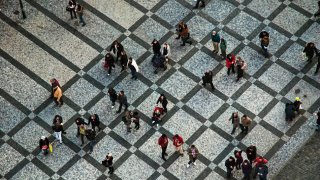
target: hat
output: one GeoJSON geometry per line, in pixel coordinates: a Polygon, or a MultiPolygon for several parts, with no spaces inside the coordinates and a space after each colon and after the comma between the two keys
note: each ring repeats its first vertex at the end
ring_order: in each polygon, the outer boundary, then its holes
{"type": "Polygon", "coordinates": [[[212,31],[212,34],[215,35],[216,33],[216,31],[212,31]]]}
{"type": "Polygon", "coordinates": [[[298,97],[295,98],[296,101],[300,101],[301,99],[298,97]]]}
{"type": "Polygon", "coordinates": [[[45,136],[41,136],[41,139],[44,140],[45,140],[46,137],[45,136]]]}
{"type": "Polygon", "coordinates": [[[108,153],[107,157],[108,156],[112,156],[112,153],[108,153]]]}

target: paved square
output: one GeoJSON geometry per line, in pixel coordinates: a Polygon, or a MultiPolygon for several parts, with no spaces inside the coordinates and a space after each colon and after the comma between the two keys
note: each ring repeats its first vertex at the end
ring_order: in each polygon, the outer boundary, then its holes
{"type": "Polygon", "coordinates": [[[255,18],[246,13],[241,11],[238,16],[237,16],[226,26],[233,30],[237,33],[241,35],[242,36],[246,37],[256,28],[260,25],[260,22],[255,18]]]}

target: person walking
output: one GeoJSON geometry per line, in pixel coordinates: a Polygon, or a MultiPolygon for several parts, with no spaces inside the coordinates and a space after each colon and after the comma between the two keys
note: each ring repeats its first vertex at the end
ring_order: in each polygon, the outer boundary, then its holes
{"type": "Polygon", "coordinates": [[[54,98],[54,88],[58,86],[58,87],[62,88],[61,87],[57,79],[53,78],[51,80],[50,78],[51,88],[51,98],[54,98]]]}
{"type": "Polygon", "coordinates": [[[86,125],[84,124],[89,125],[84,121],[85,120],[79,117],[75,120],[75,122],[77,126],[77,132],[76,137],[79,137],[80,133],[80,126],[82,125],[86,125]]]}
{"type": "Polygon", "coordinates": [[[84,124],[81,124],[79,128],[80,137],[81,141],[81,145],[79,146],[83,146],[84,144],[84,136],[85,138],[87,128],[86,127],[84,124]]]}
{"type": "Polygon", "coordinates": [[[182,30],[182,32],[180,34],[182,41],[182,42],[181,46],[185,46],[185,43],[189,43],[191,46],[192,42],[192,41],[188,39],[190,39],[190,35],[189,30],[186,24],[184,24],[182,30]]]}
{"type": "Polygon", "coordinates": [[[69,0],[67,9],[70,13],[71,19],[76,18],[77,18],[75,8],[76,10],[76,1],[74,0],[69,0]]]}
{"type": "Polygon", "coordinates": [[[307,62],[311,63],[312,62],[312,58],[313,58],[315,53],[317,53],[317,50],[314,43],[312,42],[308,42],[310,43],[307,43],[303,51],[308,59],[307,62]]]}
{"type": "Polygon", "coordinates": [[[236,61],[237,71],[237,78],[236,82],[237,82],[243,77],[244,71],[247,67],[247,64],[239,57],[238,56],[236,61]]]}
{"type": "Polygon", "coordinates": [[[221,54],[219,55],[224,59],[226,59],[226,55],[227,43],[225,39],[223,38],[221,38],[220,45],[221,54]]]}
{"type": "Polygon", "coordinates": [[[259,166],[256,170],[257,175],[259,176],[259,180],[267,180],[268,168],[269,167],[265,164],[263,164],[259,166]]]}
{"type": "Polygon", "coordinates": [[[239,112],[233,112],[230,118],[229,117],[229,122],[231,119],[233,126],[233,128],[231,134],[234,134],[237,127],[238,128],[239,127],[240,119],[238,113],[239,112]]]}
{"type": "Polygon", "coordinates": [[[249,162],[248,160],[244,160],[244,161],[241,166],[243,174],[244,174],[243,180],[250,180],[250,178],[252,170],[252,166],[249,162]]]}
{"type": "Polygon", "coordinates": [[[139,113],[135,111],[135,113],[134,111],[131,119],[132,121],[135,125],[134,129],[135,128],[137,131],[140,127],[140,118],[139,113]]]}
{"type": "Polygon", "coordinates": [[[316,124],[317,128],[316,131],[319,131],[320,129],[320,108],[317,113],[314,113],[314,115],[318,117],[315,118],[317,118],[316,122],[317,126],[316,124]]]}
{"type": "Polygon", "coordinates": [[[52,123],[54,127],[57,123],[60,124],[62,127],[62,133],[65,134],[67,133],[64,131],[63,124],[63,120],[61,116],[59,115],[55,115],[54,120],[53,118],[53,123],[52,123]]]}
{"type": "Polygon", "coordinates": [[[88,154],[91,154],[93,152],[93,148],[96,143],[96,132],[92,129],[87,129],[86,132],[86,138],[88,139],[89,143],[89,150],[88,154]]]}
{"type": "Polygon", "coordinates": [[[302,103],[300,98],[298,97],[296,97],[294,102],[293,103],[294,107],[294,111],[298,113],[299,114],[301,109],[302,109],[301,105],[302,103]]]}
{"type": "Polygon", "coordinates": [[[264,165],[268,163],[268,160],[262,157],[263,156],[259,156],[253,161],[254,173],[253,178],[255,179],[259,172],[259,167],[264,165]]]}
{"type": "Polygon", "coordinates": [[[189,149],[188,148],[189,161],[187,165],[187,168],[189,168],[191,163],[193,163],[194,167],[196,164],[195,162],[199,154],[199,152],[197,148],[196,149],[195,145],[191,145],[189,149]]]}
{"type": "Polygon", "coordinates": [[[111,54],[112,53],[107,53],[105,56],[105,61],[104,66],[107,70],[108,68],[108,76],[111,74],[112,68],[115,68],[115,64],[113,63],[115,63],[114,58],[111,54]]]}
{"type": "Polygon", "coordinates": [[[137,77],[137,72],[139,72],[139,68],[135,60],[131,57],[130,56],[127,66],[131,71],[132,76],[131,79],[135,79],[136,81],[137,77]]]}
{"type": "Polygon", "coordinates": [[[156,103],[158,106],[159,101],[160,102],[162,106],[165,113],[167,113],[167,107],[168,101],[164,94],[161,94],[156,103]]]}
{"type": "Polygon", "coordinates": [[[113,158],[112,153],[108,153],[106,156],[105,160],[102,161],[102,163],[104,166],[109,168],[108,174],[111,174],[109,175],[113,174],[114,170],[113,163],[113,158]]]}
{"type": "Polygon", "coordinates": [[[237,170],[241,169],[241,165],[243,161],[243,158],[241,154],[242,154],[242,153],[241,149],[240,151],[236,150],[234,151],[234,155],[236,159],[236,169],[239,169],[237,170]]]}
{"type": "Polygon", "coordinates": [[[132,128],[131,127],[132,119],[131,121],[133,114],[131,111],[126,111],[124,117],[123,115],[122,120],[126,126],[127,132],[130,133],[132,128]]]}
{"type": "Polygon", "coordinates": [[[86,24],[83,18],[83,6],[79,4],[77,4],[76,11],[77,15],[78,13],[79,18],[79,22],[82,23],[82,26],[85,26],[86,24]]]}
{"type": "Polygon", "coordinates": [[[270,41],[269,38],[269,33],[264,30],[261,32],[260,32],[259,36],[261,44],[261,47],[263,51],[263,56],[264,54],[265,58],[269,58],[268,48],[269,42],[270,41]]]}
{"type": "Polygon", "coordinates": [[[178,152],[180,155],[181,156],[185,155],[183,153],[183,147],[184,141],[182,137],[177,134],[175,136],[174,134],[173,141],[173,145],[175,146],[176,152],[178,152]]]}
{"type": "Polygon", "coordinates": [[[202,76],[202,85],[205,87],[208,82],[211,86],[212,90],[215,90],[215,88],[212,81],[213,81],[213,75],[212,71],[206,71],[204,74],[204,76],[202,76]]]}
{"type": "Polygon", "coordinates": [[[178,37],[174,38],[176,39],[180,39],[181,35],[181,31],[182,33],[184,26],[185,28],[184,24],[185,25],[183,21],[180,21],[178,25],[178,29],[177,27],[176,32],[178,33],[178,37]]]}
{"type": "Polygon", "coordinates": [[[122,51],[121,53],[120,60],[121,68],[122,66],[121,72],[123,72],[126,68],[128,63],[128,59],[127,55],[125,51],[122,51]]]}
{"type": "Polygon", "coordinates": [[[98,127],[98,131],[99,131],[101,130],[99,116],[96,114],[92,114],[88,119],[88,125],[89,125],[91,124],[93,132],[94,130],[95,132],[95,128],[98,127]]]}
{"type": "Polygon", "coordinates": [[[124,91],[120,91],[119,95],[118,96],[119,104],[119,108],[117,112],[115,113],[120,113],[122,109],[123,104],[125,106],[125,110],[123,111],[127,111],[128,106],[127,97],[124,93],[124,91]]]}
{"type": "Polygon", "coordinates": [[[46,156],[49,152],[49,141],[47,137],[43,136],[41,136],[41,139],[39,141],[39,147],[41,151],[42,151],[44,156],[46,156]]]}
{"type": "Polygon", "coordinates": [[[247,146],[246,153],[247,157],[251,164],[252,164],[255,159],[256,159],[257,151],[256,146],[252,145],[251,144],[248,148],[247,146]]]}
{"type": "Polygon", "coordinates": [[[59,122],[55,124],[54,130],[54,134],[56,138],[60,143],[61,145],[62,143],[62,132],[63,128],[61,124],[59,122]]]}
{"type": "Polygon", "coordinates": [[[232,70],[232,73],[235,73],[234,67],[235,61],[235,56],[232,54],[228,54],[226,60],[226,64],[228,77],[230,74],[230,70],[232,70]]]}
{"type": "Polygon", "coordinates": [[[166,134],[162,134],[158,140],[158,143],[162,150],[162,152],[161,156],[164,161],[166,161],[166,160],[165,156],[169,156],[168,155],[166,152],[167,147],[169,142],[168,140],[168,136],[167,138],[166,134]]]}
{"type": "Polygon", "coordinates": [[[317,53],[318,60],[317,61],[317,65],[314,75],[315,75],[319,72],[320,66],[320,52],[317,53]]]}
{"type": "Polygon", "coordinates": [[[320,1],[318,1],[318,10],[314,15],[314,17],[320,16],[320,1]]]}
{"type": "Polygon", "coordinates": [[[159,42],[155,39],[154,39],[151,44],[152,46],[154,55],[158,55],[156,54],[160,55],[161,53],[161,46],[159,42]]]}
{"type": "Polygon", "coordinates": [[[166,58],[168,58],[171,54],[171,50],[169,45],[165,42],[163,45],[162,49],[161,50],[161,54],[166,58]]]}
{"type": "Polygon", "coordinates": [[[243,115],[241,118],[241,122],[240,127],[242,131],[241,133],[247,134],[248,132],[249,126],[250,126],[252,121],[247,115],[243,115]]]}
{"type": "Polygon", "coordinates": [[[57,86],[53,88],[54,92],[54,98],[55,106],[57,106],[61,107],[63,104],[62,91],[60,87],[58,86],[57,86]]]}
{"type": "Polygon", "coordinates": [[[118,60],[121,56],[121,52],[125,51],[124,50],[124,48],[120,42],[117,41],[119,40],[115,40],[111,45],[110,50],[108,51],[113,52],[114,55],[116,55],[116,61],[118,61],[118,60]]]}
{"type": "Polygon", "coordinates": [[[204,9],[205,5],[205,1],[203,0],[197,0],[196,4],[194,8],[195,9],[196,9],[200,6],[199,5],[201,1],[201,7],[203,7],[204,9]]]}
{"type": "Polygon", "coordinates": [[[227,178],[231,178],[232,174],[232,170],[233,170],[236,164],[235,160],[231,155],[225,162],[225,166],[227,170],[227,178]]]}
{"type": "Polygon", "coordinates": [[[111,100],[112,104],[111,108],[114,108],[116,100],[117,100],[117,95],[116,91],[112,88],[109,88],[108,93],[108,94],[110,98],[110,102],[111,100]]]}
{"type": "Polygon", "coordinates": [[[216,31],[212,31],[211,38],[213,45],[213,49],[214,47],[213,53],[219,53],[219,46],[220,40],[220,36],[216,31]]]}

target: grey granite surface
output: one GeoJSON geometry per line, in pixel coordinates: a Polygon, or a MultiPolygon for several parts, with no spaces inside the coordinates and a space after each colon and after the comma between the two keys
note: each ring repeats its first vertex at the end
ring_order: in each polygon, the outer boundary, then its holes
{"type": "Polygon", "coordinates": [[[180,40],[175,39],[178,35],[174,34],[176,35],[172,35],[167,41],[167,42],[170,46],[171,50],[171,54],[169,58],[175,62],[177,62],[181,60],[181,58],[185,56],[194,46],[192,45],[180,46],[182,43],[182,41],[180,40]]]}
{"type": "Polygon", "coordinates": [[[7,144],[3,144],[0,148],[0,160],[3,165],[0,166],[0,173],[2,176],[9,172],[11,169],[24,159],[24,157],[13,148],[9,145],[7,144]]]}
{"type": "Polygon", "coordinates": [[[205,19],[200,16],[196,15],[198,16],[195,16],[187,22],[186,23],[188,26],[190,34],[190,37],[199,42],[200,41],[216,27],[211,23],[205,19]]]}
{"type": "Polygon", "coordinates": [[[148,9],[150,10],[152,8],[158,3],[161,1],[159,0],[133,0],[136,2],[148,9]]]}
{"type": "Polygon", "coordinates": [[[203,12],[210,16],[214,19],[220,22],[224,20],[235,8],[235,6],[230,3],[226,1],[221,0],[217,0],[210,3],[204,8],[203,12]]]}
{"type": "MultiPolygon", "coordinates": [[[[157,101],[160,96],[160,94],[158,92],[154,91],[136,108],[140,111],[149,117],[151,117],[153,113],[154,107],[155,109],[156,103],[157,101]]],[[[174,106],[174,104],[169,100],[168,99],[167,110],[170,111],[174,106]]],[[[158,106],[161,107],[162,107],[161,103],[159,103],[158,106]]]]}
{"type": "Polygon", "coordinates": [[[126,39],[121,42],[121,43],[124,47],[128,57],[131,57],[136,60],[137,59],[147,51],[146,49],[137,43],[133,40],[131,38],[127,37],[126,39]]]}
{"type": "Polygon", "coordinates": [[[159,23],[152,19],[153,18],[148,18],[145,22],[138,27],[133,33],[143,40],[151,45],[151,43],[154,39],[158,40],[168,32],[168,30],[159,23]]]}
{"type": "Polygon", "coordinates": [[[255,73],[266,63],[266,60],[262,54],[255,53],[257,52],[251,48],[247,46],[243,49],[242,49],[238,55],[239,56],[247,63],[247,68],[246,73],[247,73],[252,76],[255,73]]]}
{"type": "Polygon", "coordinates": [[[63,119],[63,123],[65,123],[71,119],[76,113],[71,107],[66,104],[63,105],[63,108],[52,108],[54,105],[54,101],[53,103],[52,101],[51,106],[47,106],[44,110],[39,113],[38,116],[39,117],[43,120],[49,125],[52,125],[53,120],[56,115],[60,115],[63,119]]]}
{"type": "Polygon", "coordinates": [[[257,0],[253,1],[247,6],[251,9],[257,13],[261,15],[266,18],[277,9],[278,6],[282,4],[281,3],[279,0],[257,0]]]}
{"type": "Polygon", "coordinates": [[[296,43],[294,43],[287,49],[285,53],[284,53],[280,56],[280,60],[284,61],[285,62],[294,68],[298,70],[301,70],[307,63],[307,58],[303,53],[304,47],[296,43]]]}
{"type": "Polygon", "coordinates": [[[49,179],[50,177],[42,171],[36,166],[33,163],[29,162],[25,167],[11,178],[12,179],[17,179],[15,180],[22,179],[49,179]]]}
{"type": "Polygon", "coordinates": [[[312,42],[316,44],[314,45],[318,48],[320,47],[320,43],[319,41],[320,37],[319,30],[320,26],[318,22],[317,24],[316,22],[314,23],[302,34],[301,39],[307,42],[312,42]]]}
{"type": "MultiPolygon", "coordinates": [[[[217,33],[221,36],[220,37],[225,39],[227,46],[226,54],[227,53],[232,53],[232,51],[242,42],[240,41],[234,37],[222,30],[217,33]]],[[[213,51],[213,46],[211,38],[210,39],[205,45],[207,48],[213,51]]],[[[220,52],[221,54],[221,51],[220,52]]]]}
{"type": "Polygon", "coordinates": [[[84,159],[80,159],[77,163],[68,170],[62,177],[65,179],[81,180],[90,179],[97,179],[102,173],[84,159]]]}

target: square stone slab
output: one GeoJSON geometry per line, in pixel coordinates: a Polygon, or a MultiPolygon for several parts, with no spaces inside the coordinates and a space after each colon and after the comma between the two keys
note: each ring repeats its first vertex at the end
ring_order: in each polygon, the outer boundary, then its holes
{"type": "Polygon", "coordinates": [[[273,21],[273,22],[289,32],[293,34],[297,31],[307,22],[308,18],[299,12],[292,8],[288,6],[278,15],[277,16],[273,21]]]}
{"type": "Polygon", "coordinates": [[[281,58],[279,59],[288,64],[294,68],[300,71],[301,70],[302,70],[307,63],[307,58],[303,53],[304,47],[297,43],[293,43],[280,57],[281,58]]]}
{"type": "Polygon", "coordinates": [[[190,10],[186,8],[182,5],[176,1],[169,0],[171,1],[167,1],[155,14],[161,18],[165,21],[167,21],[171,26],[175,27],[179,22],[181,20],[187,15],[189,14],[190,10]]]}
{"type": "Polygon", "coordinates": [[[258,125],[253,128],[251,132],[247,135],[245,137],[241,142],[247,146],[253,145],[257,147],[257,153],[263,156],[268,152],[279,139],[279,137],[278,137],[271,132],[265,129],[265,128],[258,124],[258,125]]]}
{"type": "MultiPolygon", "coordinates": [[[[171,56],[170,54],[169,59],[175,61],[173,62],[177,62],[181,60],[181,58],[185,56],[194,46],[192,45],[186,44],[186,46],[181,46],[182,42],[182,41],[180,38],[179,40],[175,39],[178,35],[176,34],[174,35],[173,35],[166,41],[169,45],[171,49],[171,56]]],[[[189,23],[188,26],[189,28],[189,23]]]]}
{"type": "Polygon", "coordinates": [[[163,125],[163,129],[164,128],[173,134],[177,134],[181,135],[184,140],[185,141],[202,126],[202,123],[197,120],[182,109],[180,109],[163,125]]]}
{"type": "Polygon", "coordinates": [[[101,177],[102,173],[84,159],[81,159],[73,165],[69,170],[62,175],[63,178],[66,179],[72,179],[76,180],[81,179],[97,179],[100,175],[101,177]],[[82,171],[79,171],[80,170],[82,171]]]}
{"type": "Polygon", "coordinates": [[[1,176],[4,176],[6,174],[12,169],[20,162],[25,158],[18,152],[16,150],[6,143],[0,147],[0,160],[2,164],[0,167],[0,172],[1,176]]]}
{"type": "Polygon", "coordinates": [[[190,37],[199,42],[216,27],[211,23],[205,19],[201,17],[196,15],[192,19],[185,23],[188,25],[190,33],[190,37]]]}
{"type": "Polygon", "coordinates": [[[0,124],[0,130],[6,133],[7,133],[11,130],[17,125],[25,118],[28,117],[18,109],[3,98],[0,95],[0,115],[1,119],[0,124]]]}
{"type": "Polygon", "coordinates": [[[196,86],[196,82],[195,82],[191,79],[179,71],[177,71],[168,78],[161,86],[163,89],[175,97],[180,100],[195,86],[196,86]]]}
{"type": "Polygon", "coordinates": [[[62,117],[63,121],[63,123],[65,123],[76,114],[76,111],[75,111],[70,107],[66,104],[63,105],[63,108],[53,108],[51,107],[55,104],[53,102],[52,105],[48,105],[45,109],[38,114],[38,118],[39,117],[43,120],[49,125],[52,125],[54,117],[57,115],[59,115],[62,117]]]}
{"type": "Polygon", "coordinates": [[[200,153],[211,161],[213,161],[225,148],[229,143],[229,141],[228,141],[212,130],[211,129],[207,129],[206,131],[202,133],[200,137],[193,143],[195,146],[199,148],[200,153]]]}
{"type": "Polygon", "coordinates": [[[99,89],[94,86],[86,80],[82,78],[80,78],[77,82],[72,85],[64,94],[66,96],[81,107],[85,106],[88,102],[96,96],[100,91],[99,89]]]}
{"type": "MultiPolygon", "coordinates": [[[[160,94],[158,92],[154,91],[138,106],[138,108],[137,109],[147,116],[151,118],[151,117],[153,113],[154,107],[155,109],[156,103],[157,101],[160,96],[160,94]]],[[[168,100],[167,109],[169,112],[174,106],[174,104],[170,101],[167,99],[168,100]]],[[[158,106],[162,107],[161,103],[159,102],[158,106]]]]}
{"type": "Polygon", "coordinates": [[[137,36],[143,40],[147,43],[151,45],[151,43],[153,40],[154,39],[160,40],[169,30],[164,27],[160,24],[151,18],[149,18],[139,26],[133,33],[137,36]]]}
{"type": "Polygon", "coordinates": [[[258,80],[266,85],[272,89],[278,92],[280,92],[288,83],[292,81],[292,79],[296,76],[290,72],[283,68],[277,64],[273,64],[262,74],[264,75],[260,76],[258,80]]]}
{"type": "Polygon", "coordinates": [[[137,155],[132,154],[121,166],[117,168],[116,172],[117,176],[123,179],[131,180],[142,179],[146,179],[150,177],[155,171],[152,167],[136,156],[137,155]]]}
{"type": "Polygon", "coordinates": [[[236,32],[242,36],[246,37],[250,35],[253,30],[257,28],[260,24],[261,22],[255,18],[248,14],[242,11],[238,14],[238,15],[229,22],[227,26],[228,27],[236,32]]]}
{"type": "Polygon", "coordinates": [[[221,176],[217,173],[214,171],[213,171],[204,179],[207,180],[225,180],[225,178],[221,176]]]}
{"type": "Polygon", "coordinates": [[[222,22],[235,8],[236,7],[226,1],[220,0],[214,0],[216,1],[212,1],[205,5],[207,6],[201,11],[203,12],[211,17],[216,20],[220,22],[222,22]]]}
{"type": "Polygon", "coordinates": [[[311,13],[315,13],[318,9],[317,3],[313,2],[315,1],[304,0],[301,0],[297,1],[293,1],[291,2],[299,6],[305,10],[311,13]]]}
{"type": "Polygon", "coordinates": [[[318,65],[314,65],[307,73],[306,75],[310,78],[318,82],[320,82],[320,79],[319,72],[316,74],[314,74],[316,70],[316,66],[318,65]]]}
{"type": "Polygon", "coordinates": [[[277,0],[257,0],[255,1],[250,3],[247,7],[251,9],[265,18],[266,18],[281,5],[281,4],[282,3],[277,0]],[[263,10],[260,8],[263,7],[263,10]]]}
{"type": "Polygon", "coordinates": [[[160,0],[135,0],[135,2],[136,2],[143,6],[147,9],[149,10],[153,8],[156,4],[160,2],[160,0]]]}
{"type": "Polygon", "coordinates": [[[201,51],[199,51],[193,55],[187,62],[183,64],[184,69],[185,68],[200,78],[204,75],[204,72],[211,70],[213,70],[219,63],[214,59],[205,53],[201,51]]]}
{"type": "Polygon", "coordinates": [[[45,136],[47,137],[51,134],[33,121],[31,121],[27,124],[12,137],[13,141],[14,140],[27,150],[31,153],[34,149],[38,148],[39,142],[41,136],[45,136]]]}
{"type": "Polygon", "coordinates": [[[50,179],[50,177],[36,166],[31,162],[30,162],[26,165],[11,178],[13,179],[50,179]]]}
{"type": "Polygon", "coordinates": [[[273,97],[264,91],[253,84],[237,99],[237,101],[238,103],[255,114],[259,114],[263,109],[273,98],[273,97]]]}
{"type": "Polygon", "coordinates": [[[315,43],[315,45],[318,49],[320,46],[320,36],[319,32],[320,26],[317,22],[314,22],[302,35],[300,38],[305,41],[307,42],[311,42],[315,43]]]}
{"type": "MultiPolygon", "coordinates": [[[[147,51],[146,49],[139,44],[130,38],[128,37],[120,43],[123,45],[129,59],[129,57],[131,57],[136,60],[147,51]]],[[[148,41],[147,43],[149,43],[148,41]]]]}
{"type": "Polygon", "coordinates": [[[239,56],[246,62],[248,67],[247,68],[246,73],[247,73],[252,76],[254,74],[266,63],[266,60],[263,55],[258,52],[247,46],[245,48],[241,50],[237,56],[239,56]]]}
{"type": "Polygon", "coordinates": [[[207,90],[205,89],[201,89],[185,104],[195,111],[204,117],[204,118],[209,119],[224,103],[225,102],[207,90]]]}

